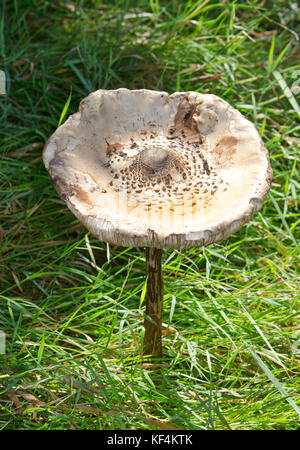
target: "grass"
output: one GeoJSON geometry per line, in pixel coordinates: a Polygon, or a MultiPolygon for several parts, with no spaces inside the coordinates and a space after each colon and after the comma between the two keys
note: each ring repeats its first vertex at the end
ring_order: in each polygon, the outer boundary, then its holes
{"type": "Polygon", "coordinates": [[[234,429],[295,430],[299,422],[299,221],[299,106],[298,101],[300,69],[296,3],[280,1],[247,1],[242,3],[225,1],[82,1],[58,2],[26,0],[2,2],[0,30],[1,69],[6,73],[7,91],[0,99],[1,114],[0,279],[0,328],[6,335],[6,353],[0,356],[0,429],[234,429]],[[183,252],[164,250],[164,366],[159,372],[149,370],[140,355],[145,277],[144,249],[112,247],[94,239],[78,222],[55,192],[41,159],[42,146],[64,118],[77,110],[80,100],[94,90],[101,88],[114,89],[119,87],[211,92],[225,99],[255,123],[269,151],[274,175],[271,191],[261,211],[239,231],[223,242],[183,252]]]}

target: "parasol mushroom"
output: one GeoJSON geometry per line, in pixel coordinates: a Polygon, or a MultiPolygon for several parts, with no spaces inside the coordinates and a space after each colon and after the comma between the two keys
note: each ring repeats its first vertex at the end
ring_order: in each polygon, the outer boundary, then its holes
{"type": "Polygon", "coordinates": [[[161,262],[163,248],[183,249],[204,246],[227,238],[249,220],[261,207],[270,187],[272,176],[268,153],[254,125],[225,101],[215,95],[190,92],[171,94],[147,90],[130,90],[122,88],[115,90],[97,90],[81,101],[79,111],[68,118],[66,122],[57,129],[47,142],[43,154],[44,163],[53,180],[54,186],[72,212],[91,233],[102,241],[123,246],[146,246],[147,285],[146,298],[145,333],[143,347],[143,353],[157,359],[162,357],[161,337],[163,296],[161,262]]]}

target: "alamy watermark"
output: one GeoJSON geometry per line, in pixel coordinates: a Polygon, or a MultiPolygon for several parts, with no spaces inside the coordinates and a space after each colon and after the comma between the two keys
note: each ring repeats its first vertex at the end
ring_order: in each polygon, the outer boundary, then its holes
{"type": "Polygon", "coordinates": [[[292,354],[295,355],[299,356],[300,354],[300,338],[299,334],[296,334],[292,337],[296,340],[292,343],[291,348],[292,354]]]}
{"type": "MultiPolygon", "coordinates": [[[[167,201],[163,199],[155,198],[151,195],[145,193],[142,201],[131,197],[125,190],[121,189],[117,192],[103,197],[101,207],[114,216],[114,223],[121,228],[125,220],[130,220],[134,219],[136,223],[140,222],[147,225],[149,229],[162,228],[166,229],[183,226],[187,226],[194,222],[202,216],[203,209],[208,198],[205,196],[201,197],[191,192],[178,194],[172,201],[167,201]]],[[[186,239],[189,240],[199,239],[204,236],[203,232],[186,232],[186,239]]]]}
{"type": "Polygon", "coordinates": [[[4,332],[0,330],[0,354],[5,354],[6,346],[6,336],[4,332]]]}
{"type": "Polygon", "coordinates": [[[1,95],[5,96],[6,94],[6,79],[5,72],[1,70],[0,71],[0,95],[1,95]]]}

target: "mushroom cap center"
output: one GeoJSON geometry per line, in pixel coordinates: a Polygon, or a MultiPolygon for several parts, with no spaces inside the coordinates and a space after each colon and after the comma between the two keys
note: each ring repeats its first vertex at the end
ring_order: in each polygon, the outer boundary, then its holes
{"type": "Polygon", "coordinates": [[[159,171],[167,167],[168,161],[169,152],[165,149],[161,147],[153,147],[143,151],[141,155],[141,164],[154,171],[159,171]]]}

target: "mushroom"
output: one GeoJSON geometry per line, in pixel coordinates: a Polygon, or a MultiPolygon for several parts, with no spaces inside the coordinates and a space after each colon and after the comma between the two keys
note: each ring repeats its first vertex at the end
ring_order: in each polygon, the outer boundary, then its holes
{"type": "Polygon", "coordinates": [[[163,295],[161,265],[162,248],[184,249],[208,245],[226,238],[239,229],[260,209],[269,191],[272,177],[268,153],[254,125],[225,101],[215,95],[190,92],[167,93],[148,90],[130,90],[122,88],[115,90],[97,90],[81,101],[79,111],[68,118],[47,141],[43,154],[43,160],[58,193],[81,223],[98,239],[116,245],[146,247],[147,280],[145,326],[143,353],[151,358],[162,358],[162,313],[163,295]]]}

